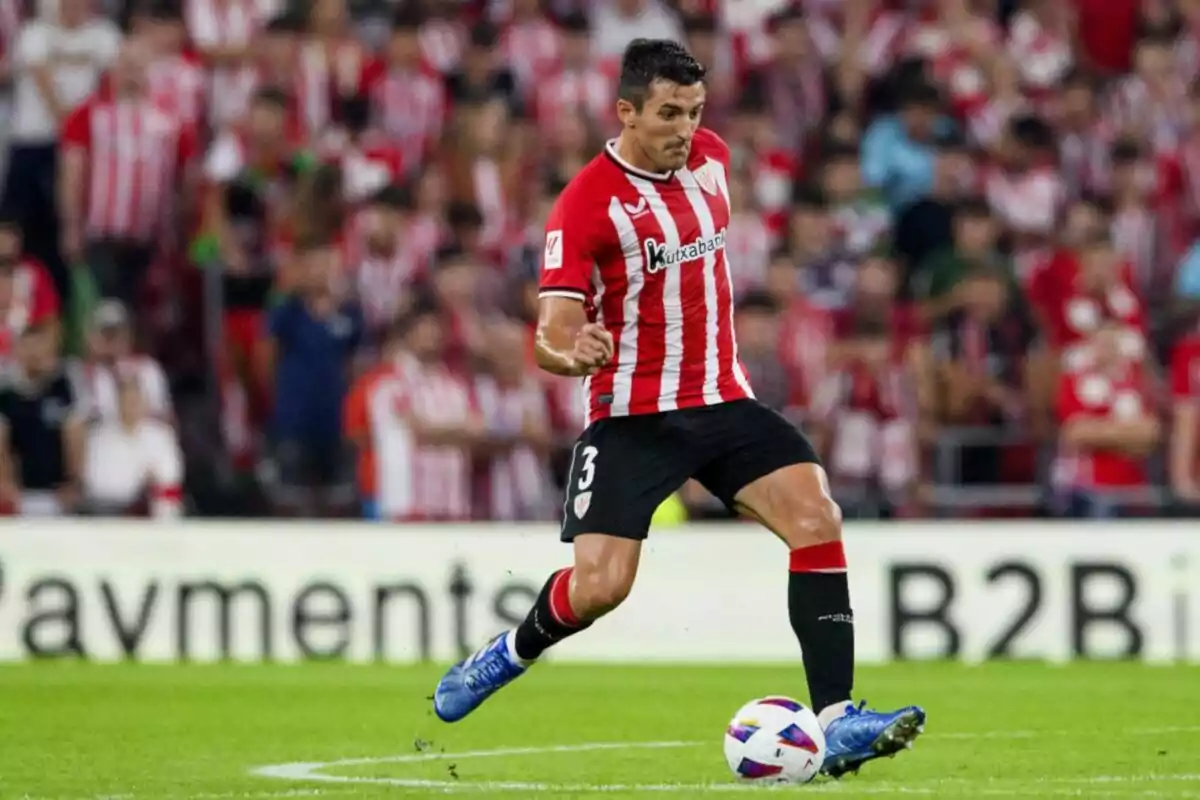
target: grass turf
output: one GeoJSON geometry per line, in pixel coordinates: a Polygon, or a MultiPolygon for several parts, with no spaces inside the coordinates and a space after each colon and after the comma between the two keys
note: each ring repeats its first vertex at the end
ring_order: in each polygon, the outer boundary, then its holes
{"type": "MultiPolygon", "coordinates": [[[[730,778],[721,753],[721,735],[732,712],[750,697],[781,693],[805,696],[798,667],[540,666],[460,724],[444,725],[432,716],[427,698],[441,670],[435,668],[329,665],[277,666],[97,666],[65,662],[0,667],[0,798],[120,800],[316,797],[396,798],[454,796],[648,798],[754,794],[730,778]],[[292,763],[390,758],[321,768],[338,783],[253,775],[254,767],[292,763]],[[463,755],[500,748],[525,748],[524,753],[463,755]],[[599,749],[573,749],[593,742],[614,745],[599,749]],[[630,747],[666,742],[670,747],[630,747]]],[[[922,796],[967,800],[974,797],[1200,798],[1200,669],[1117,664],[964,666],[945,664],[904,664],[859,670],[860,694],[882,708],[921,702],[931,714],[927,730],[912,752],[865,766],[859,777],[784,790],[840,798],[922,796]]]]}

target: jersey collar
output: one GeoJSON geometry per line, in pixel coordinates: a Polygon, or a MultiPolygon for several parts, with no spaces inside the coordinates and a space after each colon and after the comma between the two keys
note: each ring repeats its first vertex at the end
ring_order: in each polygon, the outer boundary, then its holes
{"type": "Polygon", "coordinates": [[[617,151],[617,139],[612,139],[605,143],[604,152],[619,168],[626,172],[645,179],[658,182],[665,182],[670,180],[675,172],[658,173],[647,171],[634,166],[620,156],[617,151]]]}

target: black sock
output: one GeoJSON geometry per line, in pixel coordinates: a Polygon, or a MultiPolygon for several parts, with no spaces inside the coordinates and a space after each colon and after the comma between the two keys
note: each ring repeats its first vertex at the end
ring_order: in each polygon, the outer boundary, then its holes
{"type": "Polygon", "coordinates": [[[789,619],[801,647],[812,707],[817,714],[832,704],[851,699],[854,675],[854,636],[853,613],[850,606],[847,574],[843,572],[791,572],[789,579],[789,619]]]}
{"type": "Polygon", "coordinates": [[[536,659],[549,647],[588,627],[592,623],[579,621],[570,606],[569,595],[570,580],[573,569],[566,568],[551,575],[541,591],[528,615],[516,630],[514,645],[518,658],[529,661],[536,659]]]}

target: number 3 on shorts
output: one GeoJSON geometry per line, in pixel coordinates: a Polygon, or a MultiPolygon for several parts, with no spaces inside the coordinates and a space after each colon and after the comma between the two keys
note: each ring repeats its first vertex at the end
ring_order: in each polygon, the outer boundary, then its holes
{"type": "Polygon", "coordinates": [[[589,445],[584,448],[580,454],[582,460],[580,465],[579,476],[577,483],[577,491],[581,492],[587,490],[593,483],[595,476],[595,460],[598,455],[598,448],[589,445]]]}

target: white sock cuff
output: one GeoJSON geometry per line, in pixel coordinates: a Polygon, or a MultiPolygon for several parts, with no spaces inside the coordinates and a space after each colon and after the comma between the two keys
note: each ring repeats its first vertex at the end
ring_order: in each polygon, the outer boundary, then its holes
{"type": "Polygon", "coordinates": [[[516,629],[513,629],[505,634],[505,644],[510,658],[514,663],[526,668],[535,661],[531,660],[522,659],[517,652],[515,644],[516,629]]]}
{"type": "Polygon", "coordinates": [[[817,716],[821,729],[824,730],[828,728],[830,724],[845,715],[848,710],[853,707],[853,702],[849,700],[845,700],[828,706],[820,711],[817,716]]]}

